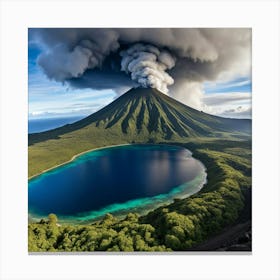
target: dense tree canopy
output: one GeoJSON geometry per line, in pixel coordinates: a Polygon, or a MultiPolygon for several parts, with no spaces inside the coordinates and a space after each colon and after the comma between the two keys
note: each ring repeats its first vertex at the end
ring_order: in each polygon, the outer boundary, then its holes
{"type": "Polygon", "coordinates": [[[218,232],[227,225],[232,224],[238,217],[243,208],[251,186],[251,164],[250,143],[228,141],[222,141],[219,145],[210,143],[193,145],[192,149],[195,153],[195,157],[200,159],[206,165],[208,176],[207,185],[198,193],[188,198],[180,199],[175,199],[173,203],[158,208],[141,217],[137,214],[131,212],[123,219],[119,219],[108,213],[103,219],[90,225],[58,225],[56,214],[50,214],[47,221],[42,220],[38,223],[29,223],[29,251],[149,251],[187,250],[206,239],[211,235],[218,232]]]}

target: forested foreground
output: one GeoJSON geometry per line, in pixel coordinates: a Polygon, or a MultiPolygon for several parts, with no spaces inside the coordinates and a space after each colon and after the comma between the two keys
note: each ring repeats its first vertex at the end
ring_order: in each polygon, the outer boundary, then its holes
{"type": "Polygon", "coordinates": [[[217,141],[212,140],[208,142],[181,144],[175,143],[193,151],[195,157],[201,160],[207,168],[208,178],[207,184],[199,193],[184,199],[176,199],[173,203],[161,207],[143,216],[133,213],[128,214],[123,220],[108,214],[101,220],[89,225],[60,225],[55,215],[49,215],[48,220],[42,220],[38,223],[29,224],[28,246],[30,252],[45,251],[174,251],[191,250],[192,247],[219,232],[225,227],[234,223],[238,218],[245,205],[251,198],[251,141],[217,141]]]}

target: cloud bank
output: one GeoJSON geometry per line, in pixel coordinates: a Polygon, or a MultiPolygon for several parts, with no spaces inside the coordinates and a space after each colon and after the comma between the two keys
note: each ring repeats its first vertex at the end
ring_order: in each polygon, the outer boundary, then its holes
{"type": "Polygon", "coordinates": [[[202,107],[204,111],[208,113],[225,117],[244,118],[251,118],[252,114],[251,103],[251,94],[243,92],[233,92],[231,93],[227,93],[209,94],[202,97],[203,104],[202,107]]]}
{"type": "Polygon", "coordinates": [[[249,77],[251,72],[251,29],[243,28],[229,28],[225,29],[217,28],[121,28],[101,29],[81,28],[73,28],[51,29],[29,29],[29,40],[40,46],[42,50],[37,62],[49,79],[65,83],[75,88],[114,89],[119,95],[132,87],[154,87],[193,107],[200,109],[202,105],[203,87],[202,82],[220,80],[226,81],[238,77],[249,77]]]}

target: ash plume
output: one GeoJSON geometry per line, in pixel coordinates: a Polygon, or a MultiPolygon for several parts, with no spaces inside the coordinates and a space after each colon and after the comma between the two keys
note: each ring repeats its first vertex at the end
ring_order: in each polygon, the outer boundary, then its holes
{"type": "Polygon", "coordinates": [[[120,94],[125,90],[134,87],[153,87],[169,94],[188,105],[198,108],[203,94],[202,83],[206,81],[227,80],[241,77],[250,76],[251,68],[251,29],[245,28],[114,28],[51,28],[35,29],[31,28],[29,32],[29,41],[38,44],[42,50],[37,62],[49,79],[65,83],[75,88],[112,89],[120,94]]]}
{"type": "Polygon", "coordinates": [[[167,51],[161,50],[151,45],[138,44],[140,43],[133,45],[126,50],[120,52],[120,56],[122,57],[121,64],[121,70],[131,74],[131,79],[136,82],[141,86],[146,88],[149,87],[158,89],[166,94],[168,91],[168,86],[174,83],[173,79],[165,70],[173,68],[175,64],[175,58],[167,51]]]}

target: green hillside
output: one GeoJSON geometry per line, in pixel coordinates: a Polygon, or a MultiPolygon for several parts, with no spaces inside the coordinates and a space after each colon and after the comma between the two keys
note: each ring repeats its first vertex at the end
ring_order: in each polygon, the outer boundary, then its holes
{"type": "Polygon", "coordinates": [[[41,133],[37,133],[29,135],[29,177],[36,175],[44,170],[69,160],[76,154],[83,152],[87,150],[104,146],[128,143],[190,142],[193,138],[197,142],[202,141],[206,138],[217,139],[221,138],[228,139],[238,139],[247,138],[251,133],[251,120],[245,120],[229,119],[210,115],[191,108],[163,94],[155,89],[148,89],[138,88],[129,91],[99,111],[73,124],[64,126],[60,128],[41,133]]]}

